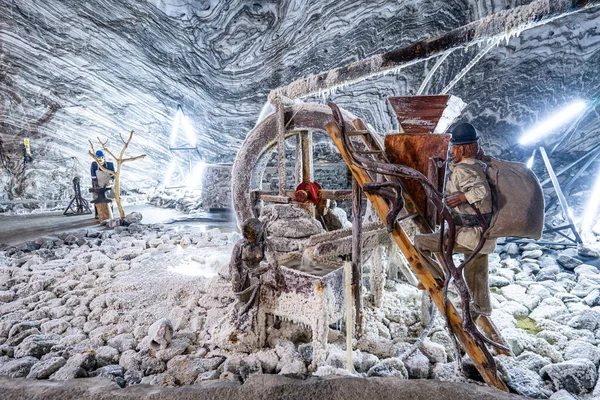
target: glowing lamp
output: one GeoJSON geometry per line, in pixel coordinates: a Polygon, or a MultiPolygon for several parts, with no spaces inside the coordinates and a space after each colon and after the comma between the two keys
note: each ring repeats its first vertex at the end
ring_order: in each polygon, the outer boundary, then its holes
{"type": "Polygon", "coordinates": [[[557,128],[563,125],[578,116],[587,106],[586,102],[580,100],[572,103],[566,107],[556,112],[549,118],[540,123],[524,134],[519,141],[520,144],[527,145],[534,143],[543,137],[554,131],[557,128]]]}

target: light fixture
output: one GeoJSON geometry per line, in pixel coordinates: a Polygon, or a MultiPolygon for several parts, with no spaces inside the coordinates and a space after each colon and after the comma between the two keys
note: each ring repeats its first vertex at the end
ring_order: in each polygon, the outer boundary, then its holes
{"type": "Polygon", "coordinates": [[[178,106],[174,119],[170,137],[170,146],[173,147],[175,146],[177,134],[183,113],[181,107],[182,106],[178,106]]]}
{"type": "Polygon", "coordinates": [[[540,123],[523,135],[519,141],[520,145],[528,145],[534,143],[546,135],[552,132],[557,128],[563,125],[577,116],[583,111],[584,111],[587,105],[584,101],[579,100],[572,103],[566,107],[554,113],[551,117],[540,123]]]}
{"type": "Polygon", "coordinates": [[[586,233],[591,231],[594,222],[598,217],[600,205],[600,172],[596,179],[595,184],[590,194],[588,203],[586,206],[582,221],[581,229],[582,233],[586,233]]]}
{"type": "Polygon", "coordinates": [[[192,171],[186,178],[186,182],[187,190],[190,191],[200,186],[202,182],[205,165],[201,160],[196,165],[192,171]]]}
{"type": "Polygon", "coordinates": [[[183,110],[181,105],[178,105],[176,113],[173,122],[170,138],[170,146],[174,148],[176,144],[177,134],[180,127],[184,130],[190,147],[195,147],[197,142],[192,123],[190,119],[184,115],[183,110]]]}
{"type": "Polygon", "coordinates": [[[531,156],[528,160],[526,164],[527,166],[527,168],[531,169],[533,166],[534,161],[535,157],[536,150],[534,148],[534,150],[531,156]]]}
{"type": "Polygon", "coordinates": [[[172,176],[174,172],[176,165],[175,161],[171,161],[171,162],[168,168],[165,176],[164,183],[165,187],[167,187],[170,185],[172,176]]]}

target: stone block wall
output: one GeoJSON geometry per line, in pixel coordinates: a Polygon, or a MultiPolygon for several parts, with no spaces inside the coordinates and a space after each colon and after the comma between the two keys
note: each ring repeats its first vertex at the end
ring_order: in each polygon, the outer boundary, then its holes
{"type": "Polygon", "coordinates": [[[231,178],[232,165],[215,165],[207,165],[204,172],[201,188],[201,200],[203,208],[207,209],[212,208],[225,208],[232,209],[231,178]]]}

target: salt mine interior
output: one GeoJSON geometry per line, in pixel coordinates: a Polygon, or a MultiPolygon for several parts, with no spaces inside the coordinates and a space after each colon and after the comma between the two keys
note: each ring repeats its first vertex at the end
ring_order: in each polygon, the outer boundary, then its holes
{"type": "Polygon", "coordinates": [[[376,0],[366,1],[250,0],[0,0],[0,399],[326,399],[503,399],[600,400],[600,0],[376,0]]]}

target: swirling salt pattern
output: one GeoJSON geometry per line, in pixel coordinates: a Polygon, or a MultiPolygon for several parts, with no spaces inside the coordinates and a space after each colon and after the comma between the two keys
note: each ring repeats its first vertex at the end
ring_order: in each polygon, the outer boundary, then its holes
{"type": "MultiPolygon", "coordinates": [[[[53,119],[37,128],[36,143],[60,149],[67,156],[77,156],[87,165],[87,139],[107,138],[118,144],[118,133],[134,129],[139,135],[131,147],[130,154],[149,153],[152,157],[126,166],[135,179],[160,179],[169,157],[167,149],[172,117],[178,103],[182,105],[196,128],[199,146],[206,161],[232,161],[246,133],[252,128],[270,89],[303,77],[436,35],[495,12],[522,4],[514,1],[446,1],[386,0],[341,2],[335,1],[219,1],[151,0],[147,2],[127,0],[0,0],[0,135],[17,138],[29,134],[32,124],[54,104],[60,107],[53,119]]],[[[512,148],[520,131],[554,107],[576,96],[588,98],[598,92],[598,8],[563,18],[547,26],[528,31],[493,50],[451,91],[468,102],[467,115],[482,131],[485,142],[495,153],[512,148]]],[[[380,133],[397,127],[385,97],[415,93],[434,60],[386,76],[347,87],[327,96],[374,126],[380,133]]],[[[478,51],[474,46],[466,52],[455,50],[433,79],[425,93],[435,93],[445,86],[478,51]]],[[[589,122],[574,137],[581,149],[588,146],[597,123],[589,122]]]]}

